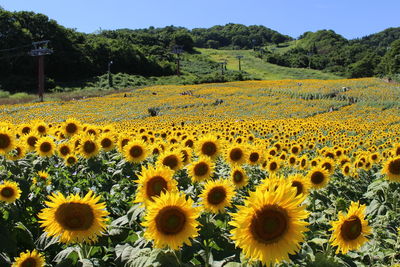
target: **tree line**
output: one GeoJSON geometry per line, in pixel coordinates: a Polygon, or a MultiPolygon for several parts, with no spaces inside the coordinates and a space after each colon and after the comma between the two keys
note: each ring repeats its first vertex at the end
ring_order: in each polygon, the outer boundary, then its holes
{"type": "Polygon", "coordinates": [[[53,54],[45,58],[47,87],[64,86],[77,86],[92,78],[106,73],[110,60],[113,73],[122,73],[145,76],[164,76],[173,75],[176,71],[176,56],[173,52],[173,48],[178,46],[188,53],[195,53],[194,47],[221,49],[259,49],[274,44],[279,46],[295,42],[295,46],[284,53],[276,53],[263,48],[263,54],[268,62],[289,67],[308,67],[336,73],[348,77],[360,77],[395,73],[399,72],[400,57],[396,57],[399,51],[400,28],[391,28],[377,34],[354,40],[348,40],[332,31],[306,32],[296,40],[291,37],[262,26],[247,26],[233,23],[209,28],[197,28],[190,30],[183,27],[169,26],[161,28],[102,30],[89,34],[78,32],[77,30],[64,27],[45,15],[32,12],[11,12],[0,8],[0,90],[6,90],[11,92],[35,90],[37,81],[37,60],[28,55],[33,41],[50,40],[50,48],[54,50],[53,54]]]}
{"type": "Polygon", "coordinates": [[[277,53],[272,49],[265,51],[265,58],[268,62],[288,67],[305,68],[309,68],[331,72],[344,77],[353,78],[377,76],[395,76],[400,74],[400,27],[398,28],[389,28],[381,32],[353,40],[348,40],[331,30],[322,30],[315,32],[307,32],[301,35],[297,40],[292,43],[292,47],[283,53],[277,53]]]}

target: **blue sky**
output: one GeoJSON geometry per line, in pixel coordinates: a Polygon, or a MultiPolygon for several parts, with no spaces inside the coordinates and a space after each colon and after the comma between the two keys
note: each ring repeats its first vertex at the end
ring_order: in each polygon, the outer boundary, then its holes
{"type": "Polygon", "coordinates": [[[170,25],[183,26],[188,28],[209,27],[216,25],[223,25],[230,22],[248,25],[262,25],[293,37],[297,37],[306,31],[315,31],[321,29],[331,29],[349,39],[360,37],[381,31],[389,27],[400,27],[400,21],[399,13],[400,7],[400,0],[276,0],[175,0],[34,0],[0,0],[0,5],[7,10],[14,11],[28,10],[45,14],[64,26],[88,33],[94,32],[100,29],[136,28],[146,28],[150,26],[161,27],[170,25]]]}

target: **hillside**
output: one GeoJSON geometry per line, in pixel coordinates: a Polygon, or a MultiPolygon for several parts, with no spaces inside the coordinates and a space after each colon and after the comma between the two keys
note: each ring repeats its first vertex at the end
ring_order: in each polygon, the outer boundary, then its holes
{"type": "Polygon", "coordinates": [[[266,62],[266,61],[256,56],[256,53],[252,50],[227,50],[205,49],[196,49],[203,54],[208,56],[216,62],[221,62],[227,59],[227,70],[238,70],[238,60],[236,57],[240,55],[243,56],[241,62],[242,70],[246,72],[257,79],[266,80],[293,79],[339,79],[340,77],[330,73],[325,73],[321,71],[304,68],[292,68],[280,66],[266,62]]]}

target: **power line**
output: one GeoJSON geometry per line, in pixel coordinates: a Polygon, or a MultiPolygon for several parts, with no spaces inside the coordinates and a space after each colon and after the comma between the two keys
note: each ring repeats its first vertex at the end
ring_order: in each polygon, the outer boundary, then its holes
{"type": "Polygon", "coordinates": [[[33,45],[31,44],[27,45],[11,48],[5,49],[0,50],[0,52],[5,52],[9,51],[16,50],[27,47],[31,47],[33,45]]]}
{"type": "Polygon", "coordinates": [[[16,57],[27,56],[27,53],[25,52],[19,52],[21,53],[10,55],[8,55],[0,57],[0,60],[3,59],[16,57]]]}

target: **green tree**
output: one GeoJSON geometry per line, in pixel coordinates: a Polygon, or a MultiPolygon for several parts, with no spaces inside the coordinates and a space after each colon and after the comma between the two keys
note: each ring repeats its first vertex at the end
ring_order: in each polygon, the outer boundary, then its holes
{"type": "Polygon", "coordinates": [[[382,60],[382,63],[380,67],[381,71],[384,74],[388,75],[399,74],[400,72],[400,40],[395,40],[391,45],[390,49],[387,51],[382,60]]]}

